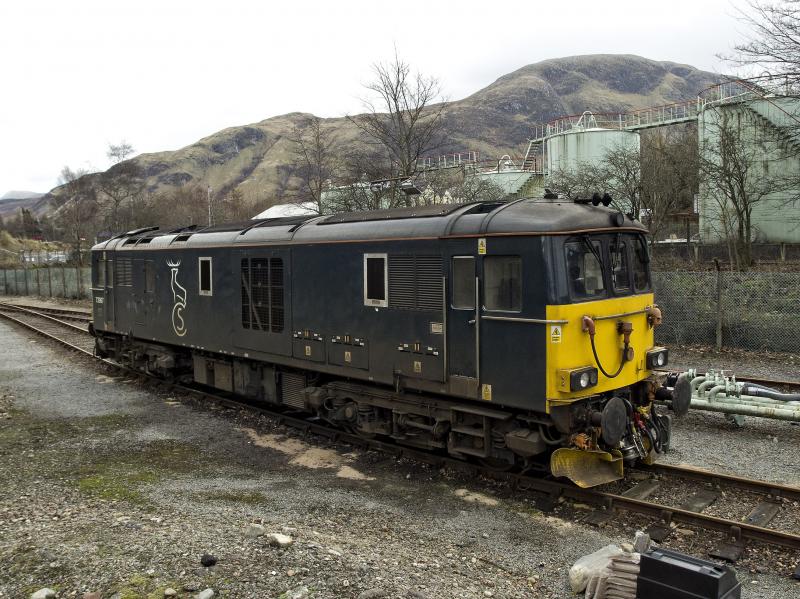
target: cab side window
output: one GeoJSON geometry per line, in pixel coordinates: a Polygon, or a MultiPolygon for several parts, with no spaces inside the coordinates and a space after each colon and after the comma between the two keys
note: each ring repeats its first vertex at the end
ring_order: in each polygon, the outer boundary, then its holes
{"type": "Polygon", "coordinates": [[[641,239],[633,243],[633,274],[634,288],[636,292],[641,292],[649,290],[650,286],[650,282],[648,272],[648,260],[647,249],[644,241],[641,239]]]}
{"type": "Polygon", "coordinates": [[[521,258],[517,256],[486,256],[484,260],[484,302],[486,310],[518,312],[521,310],[521,287],[522,275],[521,258]]]}
{"type": "Polygon", "coordinates": [[[476,285],[475,258],[471,256],[454,256],[452,259],[452,307],[455,309],[475,309],[475,295],[476,285]]]}

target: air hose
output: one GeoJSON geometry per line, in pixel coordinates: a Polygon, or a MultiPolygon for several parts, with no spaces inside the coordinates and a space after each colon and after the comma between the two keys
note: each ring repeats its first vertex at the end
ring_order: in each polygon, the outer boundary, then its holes
{"type": "Polygon", "coordinates": [[[593,319],[588,316],[584,316],[582,320],[582,327],[584,331],[588,332],[590,338],[590,342],[595,361],[601,373],[608,378],[616,378],[621,372],[626,362],[629,353],[630,339],[630,335],[632,328],[629,323],[619,323],[618,329],[624,336],[624,346],[622,352],[620,364],[616,372],[613,375],[606,371],[602,365],[596,350],[595,341],[595,324],[593,319]]]}
{"type": "Polygon", "coordinates": [[[625,342],[620,364],[616,372],[613,374],[608,373],[603,367],[596,351],[594,334],[590,334],[590,341],[593,354],[598,368],[602,374],[608,378],[616,378],[620,373],[626,361],[625,357],[627,353],[629,345],[625,342]]]}

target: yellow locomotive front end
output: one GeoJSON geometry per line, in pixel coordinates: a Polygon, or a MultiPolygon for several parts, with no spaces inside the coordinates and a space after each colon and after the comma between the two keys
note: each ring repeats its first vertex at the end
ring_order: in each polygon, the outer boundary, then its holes
{"type": "Polygon", "coordinates": [[[665,375],[656,372],[668,363],[668,350],[655,345],[654,332],[662,317],[652,292],[646,243],[643,234],[621,232],[608,235],[578,235],[563,242],[563,303],[547,306],[547,352],[546,409],[561,431],[568,434],[568,443],[551,454],[550,469],[554,475],[568,477],[581,487],[589,487],[622,478],[625,463],[650,462],[669,445],[670,419],[657,413],[653,405],[656,395],[666,392],[662,385],[665,375]]]}

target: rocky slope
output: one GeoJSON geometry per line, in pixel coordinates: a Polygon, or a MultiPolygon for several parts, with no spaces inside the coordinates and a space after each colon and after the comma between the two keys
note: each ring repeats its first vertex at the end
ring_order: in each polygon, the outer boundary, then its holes
{"type": "MultiPolygon", "coordinates": [[[[547,60],[526,66],[504,76],[485,88],[466,98],[451,102],[445,112],[445,143],[440,152],[478,150],[483,157],[495,157],[503,154],[522,155],[532,125],[563,115],[591,110],[597,112],[616,111],[663,104],[693,97],[701,90],[719,80],[721,76],[676,63],[655,61],[631,55],[589,55],[547,60]]],[[[252,124],[222,130],[179,150],[139,155],[135,159],[145,171],[151,192],[165,191],[187,183],[210,185],[220,194],[238,187],[247,197],[267,206],[277,202],[298,183],[293,178],[292,143],[287,137],[297,123],[301,123],[312,115],[291,113],[252,124]]],[[[345,118],[324,119],[324,126],[332,130],[343,151],[362,143],[354,126],[345,118]]]]}

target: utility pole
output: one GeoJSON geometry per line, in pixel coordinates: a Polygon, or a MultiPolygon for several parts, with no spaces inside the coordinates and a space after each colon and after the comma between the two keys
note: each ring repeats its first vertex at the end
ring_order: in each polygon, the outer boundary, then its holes
{"type": "Polygon", "coordinates": [[[208,224],[209,228],[213,224],[212,219],[212,187],[209,185],[207,189],[207,193],[208,215],[208,224]]]}

